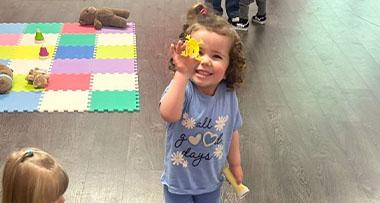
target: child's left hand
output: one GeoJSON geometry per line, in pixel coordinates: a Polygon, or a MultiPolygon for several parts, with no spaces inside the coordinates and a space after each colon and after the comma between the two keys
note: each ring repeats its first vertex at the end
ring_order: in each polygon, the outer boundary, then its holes
{"type": "Polygon", "coordinates": [[[232,165],[229,166],[230,170],[235,178],[238,185],[242,184],[243,176],[243,171],[241,165],[237,166],[230,166],[232,165]]]}

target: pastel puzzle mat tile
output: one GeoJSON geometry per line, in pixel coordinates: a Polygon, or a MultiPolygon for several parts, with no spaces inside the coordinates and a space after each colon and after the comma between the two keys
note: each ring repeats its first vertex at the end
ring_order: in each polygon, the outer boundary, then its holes
{"type": "Polygon", "coordinates": [[[0,94],[0,113],[5,112],[119,112],[127,111],[132,112],[140,110],[137,64],[136,37],[135,24],[129,21],[126,28],[103,27],[100,31],[90,26],[82,26],[77,23],[0,23],[0,62],[9,66],[13,71],[14,76],[12,90],[7,94],[0,94]],[[30,70],[36,67],[49,74],[49,80],[46,88],[37,89],[25,80],[30,70]],[[45,59],[40,59],[39,53],[42,46],[46,47],[50,55],[45,59]],[[44,38],[43,42],[35,42],[35,34],[37,30],[41,31],[44,38]]]}

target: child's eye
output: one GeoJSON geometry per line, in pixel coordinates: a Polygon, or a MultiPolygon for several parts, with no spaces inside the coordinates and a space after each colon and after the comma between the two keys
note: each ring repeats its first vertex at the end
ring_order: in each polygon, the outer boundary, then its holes
{"type": "Polygon", "coordinates": [[[202,56],[203,54],[203,52],[201,51],[199,51],[199,55],[202,56]]]}
{"type": "Polygon", "coordinates": [[[214,58],[221,59],[223,58],[219,55],[214,55],[214,58]]]}

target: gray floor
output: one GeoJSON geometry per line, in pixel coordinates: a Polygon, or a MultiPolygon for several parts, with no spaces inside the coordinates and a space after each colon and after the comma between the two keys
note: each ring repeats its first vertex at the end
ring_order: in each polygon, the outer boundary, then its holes
{"type": "MultiPolygon", "coordinates": [[[[252,191],[242,202],[293,203],[297,202],[318,203],[380,203],[380,22],[380,0],[357,1],[343,0],[268,0],[268,23],[264,26],[251,25],[247,33],[240,32],[245,45],[249,68],[245,84],[238,92],[244,125],[240,130],[242,162],[245,175],[244,182],[252,191]]],[[[170,43],[176,41],[187,8],[196,2],[188,0],[92,0],[84,1],[62,0],[0,0],[0,22],[77,22],[80,10],[87,5],[127,8],[131,10],[130,21],[136,22],[139,80],[141,111],[133,113],[40,113],[0,114],[0,165],[2,170],[7,154],[21,147],[28,146],[40,147],[55,156],[65,167],[70,177],[70,185],[66,195],[67,202],[163,202],[162,187],[159,181],[161,173],[164,153],[165,125],[159,114],[158,103],[161,94],[171,77],[167,70],[170,43]]],[[[222,195],[224,203],[238,202],[230,186],[225,184],[222,195]]],[[[256,6],[252,3],[250,16],[256,12],[256,6]]]]}

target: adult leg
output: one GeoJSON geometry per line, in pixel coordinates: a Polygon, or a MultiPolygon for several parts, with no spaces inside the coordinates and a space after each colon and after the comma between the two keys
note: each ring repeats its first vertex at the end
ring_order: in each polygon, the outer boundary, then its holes
{"type": "Polygon", "coordinates": [[[170,193],[168,190],[168,188],[165,184],[164,187],[164,193],[165,203],[192,203],[193,201],[192,195],[182,195],[170,193]]]}
{"type": "Polygon", "coordinates": [[[221,0],[205,0],[206,3],[210,3],[213,7],[213,9],[215,13],[216,14],[220,16],[224,15],[223,14],[223,10],[221,6],[221,0]]]}
{"type": "Polygon", "coordinates": [[[249,5],[253,2],[255,1],[253,0],[240,0],[239,3],[239,8],[240,18],[244,19],[248,19],[249,7],[249,5]]]}
{"type": "Polygon", "coordinates": [[[258,6],[258,11],[256,15],[257,16],[259,17],[266,16],[266,0],[256,0],[257,8],[258,6]]]}
{"type": "Polygon", "coordinates": [[[220,203],[221,187],[218,188],[218,189],[212,192],[199,195],[194,195],[193,197],[194,203],[220,203]]]}
{"type": "Polygon", "coordinates": [[[239,0],[225,0],[225,4],[227,15],[230,19],[232,19],[238,17],[239,17],[239,0]]]}

